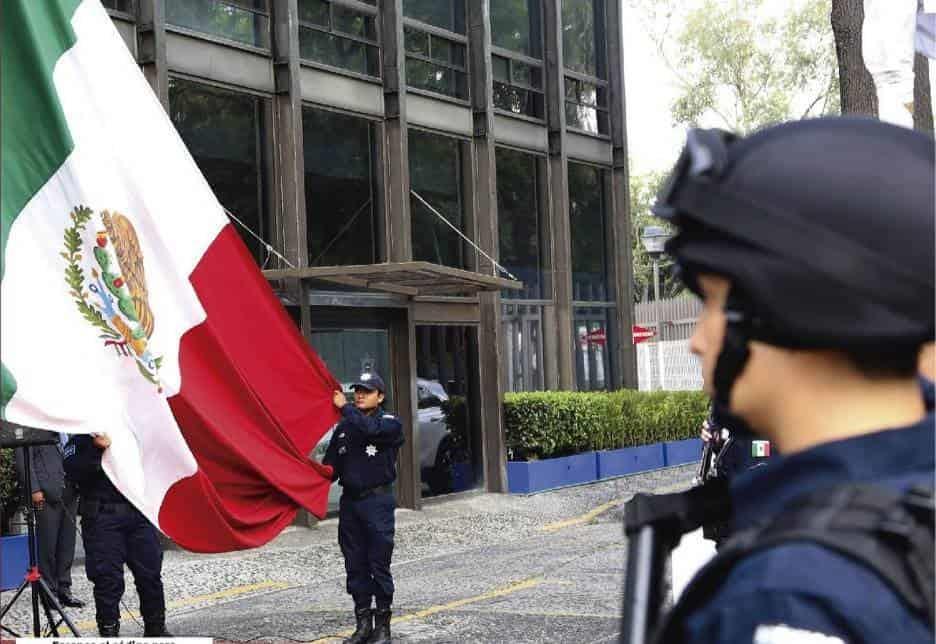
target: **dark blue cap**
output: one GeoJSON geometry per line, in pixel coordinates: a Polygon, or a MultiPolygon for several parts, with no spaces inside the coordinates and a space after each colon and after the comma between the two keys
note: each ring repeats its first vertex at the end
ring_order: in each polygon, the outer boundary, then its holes
{"type": "Polygon", "coordinates": [[[386,388],[383,379],[375,372],[369,371],[361,374],[361,376],[351,386],[351,390],[361,388],[372,391],[378,391],[382,393],[386,393],[386,388]]]}

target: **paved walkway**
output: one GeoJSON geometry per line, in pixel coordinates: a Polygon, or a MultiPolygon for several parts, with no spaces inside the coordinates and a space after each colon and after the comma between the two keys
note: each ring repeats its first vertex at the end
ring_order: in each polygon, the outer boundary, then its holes
{"type": "MultiPolygon", "coordinates": [[[[615,642],[619,629],[626,547],[622,532],[622,504],[637,491],[672,491],[688,486],[696,466],[689,465],[526,497],[484,494],[429,505],[421,512],[399,510],[393,568],[397,587],[393,629],[395,641],[432,642],[615,642]]],[[[164,564],[169,627],[176,635],[209,636],[225,640],[340,641],[352,624],[351,603],[344,591],[344,569],[337,543],[337,521],[331,518],[312,528],[291,527],[269,545],[249,551],[216,555],[199,555],[178,551],[167,551],[164,564]]],[[[134,636],[141,633],[133,583],[128,573],[122,635],[134,636]]],[[[95,635],[93,608],[69,612],[84,635],[95,635]]],[[[90,601],[91,591],[81,566],[74,570],[74,594],[90,601]]],[[[22,603],[9,621],[22,629],[28,622],[27,604],[22,603]]]]}

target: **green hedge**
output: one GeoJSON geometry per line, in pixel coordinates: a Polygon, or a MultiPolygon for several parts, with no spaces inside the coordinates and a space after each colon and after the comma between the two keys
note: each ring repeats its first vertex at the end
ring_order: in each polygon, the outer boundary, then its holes
{"type": "Polygon", "coordinates": [[[514,461],[559,457],[593,450],[613,449],[696,437],[708,410],[709,398],[702,392],[644,392],[623,390],[612,392],[543,392],[511,393],[505,394],[504,411],[507,447],[514,461]]]}

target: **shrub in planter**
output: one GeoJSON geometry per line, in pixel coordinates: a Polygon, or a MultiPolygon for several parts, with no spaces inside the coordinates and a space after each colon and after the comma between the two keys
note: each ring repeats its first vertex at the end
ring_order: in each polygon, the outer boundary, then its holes
{"type": "Polygon", "coordinates": [[[708,409],[708,398],[701,392],[644,392],[623,390],[612,392],[540,392],[510,393],[505,396],[504,411],[507,446],[512,460],[527,460],[557,457],[589,451],[615,449],[695,437],[708,409]]]}

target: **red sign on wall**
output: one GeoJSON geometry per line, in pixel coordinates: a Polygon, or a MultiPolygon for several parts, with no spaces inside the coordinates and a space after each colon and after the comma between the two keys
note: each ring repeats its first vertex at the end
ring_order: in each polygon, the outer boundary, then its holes
{"type": "Polygon", "coordinates": [[[632,340],[634,345],[648,340],[656,336],[656,329],[652,328],[649,328],[637,325],[632,325],[632,340]]]}
{"type": "Polygon", "coordinates": [[[592,344],[605,345],[607,341],[605,329],[597,329],[588,333],[587,338],[588,342],[592,344]]]}

